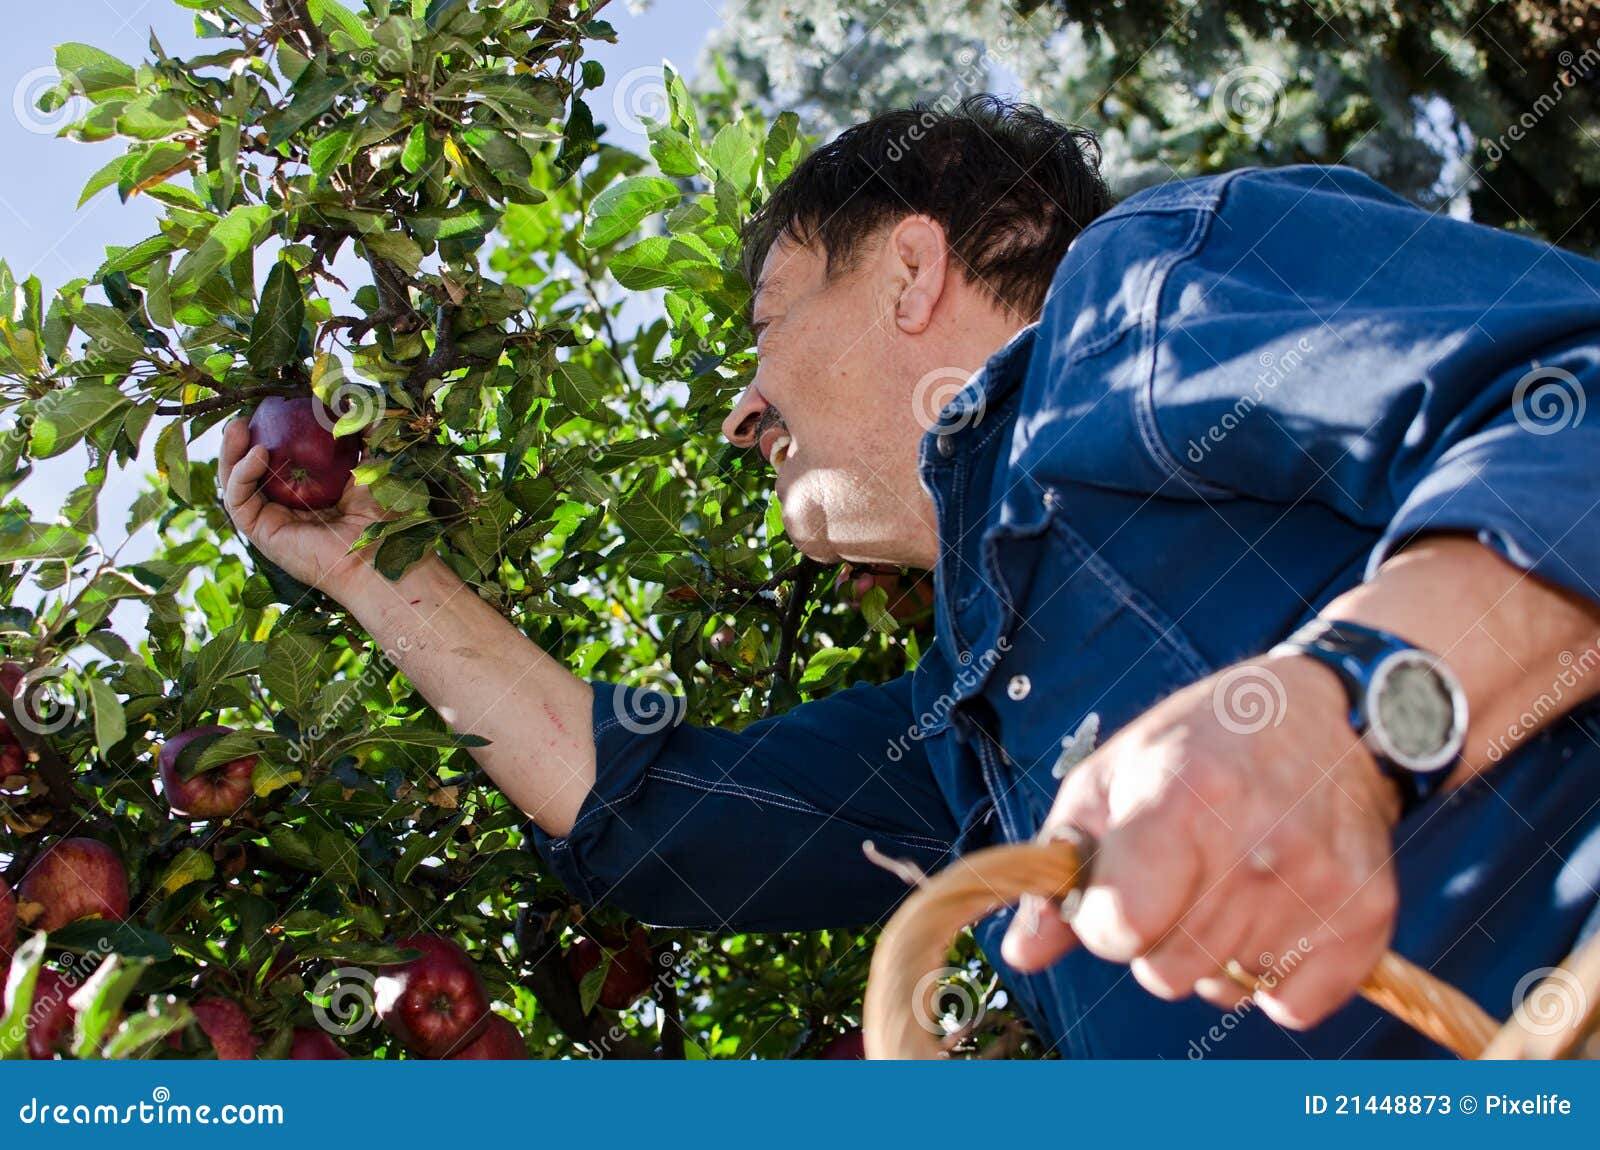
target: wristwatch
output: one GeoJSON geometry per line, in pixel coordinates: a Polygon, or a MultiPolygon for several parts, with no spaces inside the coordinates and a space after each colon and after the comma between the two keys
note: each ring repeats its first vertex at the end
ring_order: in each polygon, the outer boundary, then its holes
{"type": "Polygon", "coordinates": [[[1272,655],[1299,654],[1314,658],[1334,671],[1344,685],[1351,705],[1349,720],[1383,770],[1401,789],[1403,815],[1430,797],[1445,780],[1462,753],[1468,720],[1468,707],[1459,679],[1441,659],[1392,634],[1358,624],[1314,619],[1271,650],[1272,655]]]}

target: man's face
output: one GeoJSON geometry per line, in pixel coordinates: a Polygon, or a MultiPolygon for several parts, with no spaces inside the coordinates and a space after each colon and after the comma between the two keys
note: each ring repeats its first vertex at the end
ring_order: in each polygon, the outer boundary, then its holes
{"type": "Polygon", "coordinates": [[[839,561],[908,563],[907,533],[922,535],[931,515],[917,477],[918,446],[923,433],[900,377],[905,365],[896,363],[895,293],[870,242],[856,266],[829,279],[823,252],[785,237],[773,246],[764,264],[752,310],[759,360],[757,375],[723,425],[724,434],[738,446],[757,446],[773,466],[787,534],[804,553],[823,562],[839,561]]]}

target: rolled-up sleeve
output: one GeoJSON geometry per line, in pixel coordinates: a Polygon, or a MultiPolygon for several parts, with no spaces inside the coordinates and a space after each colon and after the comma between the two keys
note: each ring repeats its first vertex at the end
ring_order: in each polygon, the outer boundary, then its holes
{"type": "Polygon", "coordinates": [[[660,691],[596,681],[593,685],[597,778],[570,832],[562,838],[534,832],[535,845],[558,878],[584,903],[608,902],[654,925],[719,929],[794,930],[862,925],[882,919],[907,892],[904,882],[868,861],[861,846],[867,840],[930,871],[944,864],[956,832],[920,747],[892,758],[881,751],[912,725],[910,674],[883,686],[859,685],[735,731],[682,724],[683,699],[660,691]]]}

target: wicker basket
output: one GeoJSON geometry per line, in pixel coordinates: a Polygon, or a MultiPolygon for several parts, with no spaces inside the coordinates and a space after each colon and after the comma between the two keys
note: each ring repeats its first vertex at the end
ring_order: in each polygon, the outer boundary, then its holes
{"type": "MultiPolygon", "coordinates": [[[[944,1057],[951,1042],[922,1023],[916,997],[933,984],[930,975],[942,967],[953,938],[963,928],[1031,894],[1059,900],[1081,885],[1087,875],[1082,851],[1070,840],[1008,845],[973,852],[920,884],[887,925],[872,960],[864,1012],[867,1057],[879,1059],[927,1059],[944,1057]]],[[[1528,1003],[1540,1000],[1539,987],[1529,993],[1510,1022],[1499,1024],[1466,995],[1391,952],[1383,957],[1361,988],[1362,995],[1462,1058],[1511,1059],[1595,1058],[1600,1055],[1600,941],[1599,937],[1572,954],[1549,979],[1558,979],[1567,993],[1574,984],[1582,990],[1573,1024],[1554,1033],[1527,1016],[1528,1003]]],[[[1249,988],[1251,978],[1236,966],[1230,973],[1249,988]]]]}

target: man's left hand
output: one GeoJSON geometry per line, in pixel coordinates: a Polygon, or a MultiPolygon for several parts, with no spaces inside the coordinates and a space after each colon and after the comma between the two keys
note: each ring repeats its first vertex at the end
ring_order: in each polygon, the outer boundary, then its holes
{"type": "Polygon", "coordinates": [[[1090,879],[1069,925],[1037,898],[1025,903],[1005,938],[1004,958],[1020,971],[1042,970],[1079,942],[1104,959],[1129,963],[1139,983],[1162,998],[1179,999],[1195,993],[1228,1010],[1248,994],[1223,971],[1231,959],[1261,980],[1255,998],[1271,1018],[1297,1030],[1315,1025],[1352,996],[1390,944],[1397,905],[1390,833],[1399,813],[1399,795],[1350,726],[1344,689],[1330,671],[1301,656],[1268,657],[1208,677],[1166,699],[1123,729],[1067,775],[1040,838],[1071,825],[1100,840],[1090,879]]]}

